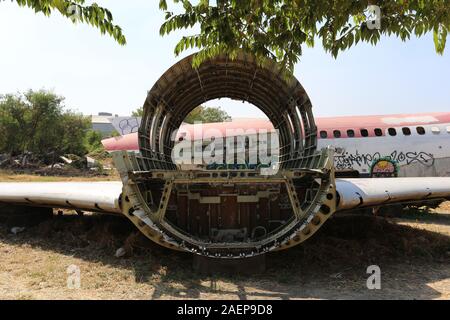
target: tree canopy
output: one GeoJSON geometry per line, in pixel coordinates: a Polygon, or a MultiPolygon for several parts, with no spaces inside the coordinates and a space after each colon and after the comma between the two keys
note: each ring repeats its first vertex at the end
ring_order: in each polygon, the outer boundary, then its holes
{"type": "MultiPolygon", "coordinates": [[[[159,0],[159,8],[165,12],[165,22],[161,25],[160,34],[166,35],[180,29],[191,29],[196,26],[199,32],[181,38],[174,50],[176,56],[188,49],[199,49],[193,62],[195,67],[199,66],[203,61],[225,52],[232,58],[242,49],[255,55],[261,63],[267,58],[275,59],[287,70],[291,72],[301,56],[305,45],[311,47],[320,40],[325,50],[335,57],[341,52],[361,42],[377,44],[383,36],[396,36],[405,41],[413,35],[419,37],[429,32],[433,32],[436,51],[440,54],[444,52],[448,33],[450,29],[450,2],[445,0],[262,0],[168,0],[159,0]],[[380,28],[371,28],[368,7],[374,5],[380,9],[380,28]],[[168,2],[176,4],[178,12],[169,10],[168,2]]],[[[113,16],[109,10],[94,3],[87,5],[84,0],[10,0],[22,6],[26,6],[49,16],[54,9],[73,21],[87,23],[112,36],[119,44],[123,45],[127,42],[121,28],[113,23],[113,16]]]]}
{"type": "MultiPolygon", "coordinates": [[[[192,124],[196,122],[212,123],[215,122],[223,122],[231,120],[231,117],[223,110],[219,107],[210,107],[198,106],[190,112],[186,118],[185,118],[184,122],[192,124]]],[[[141,107],[132,112],[132,117],[143,117],[143,108],[141,107]]]]}
{"type": "Polygon", "coordinates": [[[143,108],[141,107],[137,108],[136,110],[132,111],[132,117],[142,117],[143,115],[143,108]]]}
{"type": "Polygon", "coordinates": [[[190,48],[200,49],[194,60],[194,66],[198,66],[202,61],[222,53],[226,53],[233,58],[241,48],[252,53],[262,62],[266,57],[279,61],[285,69],[292,72],[302,53],[304,46],[313,46],[317,40],[321,41],[324,49],[335,57],[341,52],[361,42],[376,44],[383,35],[394,35],[405,41],[413,35],[419,37],[433,30],[436,51],[441,54],[444,52],[448,30],[450,30],[450,2],[446,0],[272,0],[219,0],[215,1],[203,0],[196,1],[182,0],[172,0],[171,2],[182,5],[181,11],[176,13],[168,9],[167,0],[160,0],[159,6],[165,13],[165,21],[160,29],[160,34],[165,35],[180,29],[190,29],[195,26],[199,27],[199,33],[182,37],[174,49],[176,55],[190,48]],[[368,9],[369,4],[379,6],[381,16],[380,29],[372,28],[368,23],[368,9]]]}
{"type": "Polygon", "coordinates": [[[10,0],[16,2],[19,6],[28,7],[35,10],[36,13],[40,12],[47,16],[48,16],[55,10],[61,13],[65,17],[75,23],[79,22],[88,24],[99,29],[102,34],[107,34],[114,38],[119,44],[124,45],[126,44],[126,39],[122,32],[121,28],[113,23],[113,16],[109,10],[94,3],[90,5],[86,5],[84,0],[10,0]]]}
{"type": "Polygon", "coordinates": [[[39,157],[45,157],[70,153],[79,155],[83,155],[87,152],[86,141],[86,132],[91,126],[90,119],[81,115],[68,110],[64,110],[63,98],[45,90],[35,91],[30,90],[23,94],[12,94],[0,95],[0,153],[5,153],[13,155],[21,154],[25,152],[31,152],[39,157]]]}
{"type": "Polygon", "coordinates": [[[199,106],[192,110],[184,120],[184,122],[191,124],[197,122],[208,123],[221,122],[230,121],[231,117],[223,110],[219,107],[209,107],[199,106]]]}

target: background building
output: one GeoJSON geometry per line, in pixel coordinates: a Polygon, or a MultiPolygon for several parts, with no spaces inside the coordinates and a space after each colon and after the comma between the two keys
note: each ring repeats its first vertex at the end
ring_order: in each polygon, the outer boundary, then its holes
{"type": "Polygon", "coordinates": [[[101,112],[96,115],[91,115],[92,129],[101,132],[105,136],[109,136],[116,132],[122,135],[137,132],[140,124],[141,119],[140,117],[124,116],[113,115],[112,113],[101,112]]]}

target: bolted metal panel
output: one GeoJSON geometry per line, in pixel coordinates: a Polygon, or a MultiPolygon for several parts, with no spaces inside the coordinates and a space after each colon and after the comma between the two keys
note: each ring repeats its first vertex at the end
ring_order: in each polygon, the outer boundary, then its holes
{"type": "Polygon", "coordinates": [[[192,67],[192,56],[183,59],[166,71],[150,90],[144,104],[144,113],[139,131],[139,153],[115,152],[113,158],[122,178],[124,199],[122,205],[123,213],[149,238],[166,247],[215,258],[246,258],[272,251],[287,248],[302,242],[312,235],[334,213],[336,202],[332,150],[328,149],[317,151],[317,131],[312,113],[312,105],[304,89],[295,77],[284,74],[275,62],[268,60],[258,65],[252,55],[241,52],[234,60],[224,55],[204,62],[197,70],[192,67]],[[278,132],[280,142],[279,171],[270,175],[258,168],[252,169],[184,170],[172,161],[171,154],[175,142],[171,138],[189,112],[206,101],[224,97],[249,102],[261,109],[268,117],[278,132]]]}

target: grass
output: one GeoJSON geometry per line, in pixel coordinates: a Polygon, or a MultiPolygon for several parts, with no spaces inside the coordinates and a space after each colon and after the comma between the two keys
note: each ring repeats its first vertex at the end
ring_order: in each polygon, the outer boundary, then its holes
{"type": "Polygon", "coordinates": [[[49,182],[72,181],[115,181],[120,179],[116,173],[112,173],[111,175],[103,176],[55,176],[47,175],[49,176],[26,173],[17,173],[12,171],[6,170],[0,170],[0,182],[49,182]]]}
{"type": "MultiPolygon", "coordinates": [[[[267,273],[252,276],[228,275],[202,276],[192,270],[191,256],[164,249],[146,239],[123,217],[92,215],[80,216],[69,214],[60,217],[55,216],[17,235],[10,234],[4,225],[0,225],[0,298],[27,299],[71,299],[75,298],[90,299],[108,298],[121,299],[139,299],[230,298],[234,299],[255,298],[367,298],[450,298],[450,220],[446,221],[441,232],[429,231],[426,224],[420,226],[402,225],[382,217],[360,216],[334,217],[311,239],[300,246],[267,256],[267,273]],[[372,264],[381,265],[383,276],[383,289],[380,293],[365,289],[366,267],[372,264]],[[67,267],[73,264],[79,266],[81,271],[81,290],[71,290],[66,287],[67,267]],[[123,246],[127,248],[128,255],[124,258],[115,258],[114,253],[116,249],[123,246]]],[[[411,219],[410,224],[419,223],[411,219]]]]}
{"type": "MultiPolygon", "coordinates": [[[[26,229],[23,233],[12,235],[6,223],[0,223],[0,299],[217,299],[263,299],[267,298],[288,299],[299,298],[314,299],[318,298],[383,299],[450,299],[450,215],[441,213],[450,211],[450,201],[431,214],[423,210],[406,212],[400,219],[369,216],[336,216],[329,220],[317,234],[305,243],[289,250],[267,255],[267,273],[252,276],[228,275],[203,276],[196,274],[192,268],[191,256],[164,249],[153,243],[139,233],[127,219],[120,217],[90,214],[81,217],[69,212],[63,216],[55,216],[26,229]],[[370,291],[365,288],[366,268],[373,263],[382,268],[382,291],[370,291]],[[77,290],[67,288],[67,267],[73,264],[81,269],[81,288],[77,290]],[[115,258],[114,253],[120,247],[126,247],[127,253],[126,258],[115,258]]],[[[100,181],[117,180],[117,177],[63,177],[41,176],[0,171],[0,181],[100,181]]]]}

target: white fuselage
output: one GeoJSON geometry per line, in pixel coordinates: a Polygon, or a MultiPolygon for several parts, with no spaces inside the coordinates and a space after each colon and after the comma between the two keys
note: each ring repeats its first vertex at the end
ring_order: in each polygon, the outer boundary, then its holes
{"type": "MultiPolygon", "coordinates": [[[[395,162],[400,177],[450,176],[450,113],[446,112],[439,113],[405,114],[366,116],[353,116],[318,118],[316,120],[318,139],[318,148],[331,147],[335,148],[335,166],[338,171],[351,171],[363,177],[372,175],[370,171],[374,161],[383,158],[388,158],[395,162]]],[[[249,143],[238,139],[239,135],[233,134],[229,135],[226,131],[231,127],[235,129],[241,127],[252,132],[262,129],[273,133],[273,127],[268,120],[251,120],[207,124],[203,124],[206,132],[211,129],[221,132],[223,137],[236,137],[235,148],[237,155],[230,160],[245,161],[251,155],[268,148],[268,144],[261,141],[260,134],[245,134],[249,139],[249,143]]],[[[119,140],[112,138],[104,141],[107,150],[139,150],[137,134],[130,134],[119,140]]],[[[192,125],[183,125],[179,132],[190,132],[190,141],[196,141],[192,125]]],[[[192,144],[192,152],[203,150],[208,139],[198,144],[192,144]]],[[[271,152],[267,154],[271,160],[277,157],[279,149],[272,150],[274,145],[271,141],[271,152]]],[[[221,155],[226,152],[219,149],[216,155],[221,155]]]]}
{"type": "Polygon", "coordinates": [[[420,125],[425,131],[424,135],[417,132],[417,126],[409,126],[391,127],[396,129],[396,136],[390,135],[387,128],[385,129],[384,136],[376,136],[347,138],[333,138],[319,139],[318,144],[319,148],[330,146],[335,147],[335,166],[337,170],[353,170],[358,171],[361,176],[369,175],[371,166],[374,160],[382,158],[388,157],[397,163],[399,167],[399,176],[409,176],[413,177],[424,176],[450,176],[450,123],[440,123],[442,124],[424,125],[420,125]],[[410,135],[405,135],[402,129],[406,127],[410,128],[410,135]]]}

